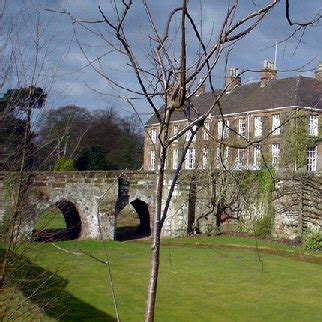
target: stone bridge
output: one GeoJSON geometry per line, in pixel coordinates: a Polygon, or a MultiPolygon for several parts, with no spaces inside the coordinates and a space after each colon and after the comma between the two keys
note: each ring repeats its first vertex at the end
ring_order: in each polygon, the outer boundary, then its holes
{"type": "MultiPolygon", "coordinates": [[[[103,237],[109,239],[115,239],[117,214],[128,204],[132,204],[138,214],[141,227],[150,226],[149,212],[153,212],[154,200],[154,182],[152,173],[140,171],[108,171],[102,172],[98,171],[88,172],[36,172],[25,174],[23,180],[29,180],[26,198],[23,203],[24,207],[22,221],[19,225],[19,235],[31,235],[35,224],[40,215],[47,209],[57,207],[62,213],[72,238],[89,239],[96,239],[100,237],[100,232],[98,223],[100,219],[103,237]]],[[[5,211],[9,212],[15,195],[19,178],[17,174],[11,173],[0,173],[0,216],[4,217],[5,211]]]]}
{"type": "MultiPolygon", "coordinates": [[[[18,225],[18,236],[31,237],[38,218],[49,208],[58,208],[64,216],[70,239],[99,239],[101,232],[104,239],[116,239],[117,220],[121,211],[126,205],[131,204],[137,213],[140,223],[136,229],[144,235],[149,235],[154,227],[150,216],[154,213],[155,197],[155,173],[148,171],[90,171],[72,172],[40,172],[24,173],[23,178],[28,189],[23,201],[21,220],[18,225]]],[[[198,213],[203,210],[197,206],[205,206],[209,198],[201,192],[196,202],[195,185],[191,183],[192,178],[189,174],[184,180],[179,180],[174,191],[172,201],[162,231],[163,236],[182,236],[190,233],[198,213]]],[[[15,173],[0,172],[0,218],[6,218],[5,213],[12,214],[18,187],[19,175],[15,173]]],[[[172,173],[169,173],[164,182],[165,196],[171,184],[172,173]]]]}
{"type": "MultiPolygon", "coordinates": [[[[249,194],[246,202],[236,177],[243,174],[239,171],[226,181],[227,187],[221,198],[225,199],[225,204],[219,204],[215,208],[212,201],[219,198],[218,180],[211,183],[205,172],[182,172],[174,191],[167,218],[164,224],[162,232],[163,236],[183,236],[193,232],[206,232],[215,225],[225,222],[238,224],[242,223],[249,227],[253,226],[253,221],[264,216],[269,208],[273,221],[273,228],[272,233],[275,237],[292,239],[303,234],[308,229],[315,229],[322,232],[322,173],[310,174],[305,173],[299,174],[279,173],[276,177],[275,188],[268,200],[256,198],[256,185],[250,181],[251,186],[244,188],[249,194]]],[[[47,209],[54,207],[58,208],[63,214],[71,239],[99,239],[101,233],[105,239],[115,239],[116,235],[117,221],[122,210],[126,205],[131,204],[137,213],[140,222],[138,229],[147,236],[153,228],[151,216],[154,212],[155,198],[155,174],[147,171],[87,171],[82,172],[40,172],[26,173],[22,179],[25,180],[28,190],[23,201],[22,219],[18,226],[18,235],[31,236],[36,222],[40,215],[47,209]]],[[[0,218],[5,218],[6,213],[12,213],[12,206],[15,202],[17,186],[19,179],[18,174],[0,172],[0,218]]],[[[164,199],[171,184],[172,173],[168,172],[164,182],[164,199]]]]}

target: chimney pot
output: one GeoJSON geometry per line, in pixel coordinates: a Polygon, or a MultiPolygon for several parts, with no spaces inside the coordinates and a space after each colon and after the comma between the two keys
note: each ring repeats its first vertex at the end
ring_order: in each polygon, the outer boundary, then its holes
{"type": "MultiPolygon", "coordinates": [[[[205,81],[199,88],[195,94],[196,97],[197,95],[197,97],[201,94],[205,93],[205,81]]],[[[202,81],[202,80],[201,78],[199,81],[199,85],[202,81]]]]}
{"type": "Polygon", "coordinates": [[[277,71],[274,68],[274,64],[272,61],[264,60],[264,63],[263,68],[261,71],[261,87],[265,86],[270,80],[276,79],[277,75],[277,71]]]}
{"type": "Polygon", "coordinates": [[[234,88],[240,85],[241,85],[241,79],[238,73],[238,68],[231,68],[230,67],[229,72],[227,77],[225,77],[225,83],[226,93],[227,93],[231,92],[234,88]]]}
{"type": "Polygon", "coordinates": [[[320,62],[316,71],[315,72],[315,78],[320,81],[322,81],[322,62],[320,62]]]}

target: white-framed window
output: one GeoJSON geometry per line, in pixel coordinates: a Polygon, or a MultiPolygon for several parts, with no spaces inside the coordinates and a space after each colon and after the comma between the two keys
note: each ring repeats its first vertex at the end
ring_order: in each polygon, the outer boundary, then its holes
{"type": "Polygon", "coordinates": [[[309,135],[313,136],[317,136],[318,134],[318,116],[314,115],[310,115],[309,118],[308,129],[309,135]]]}
{"type": "Polygon", "coordinates": [[[224,138],[228,138],[229,136],[229,128],[230,124],[229,120],[227,120],[225,121],[224,132],[224,138]]]}
{"type": "Polygon", "coordinates": [[[280,151],[280,144],[276,143],[274,144],[272,144],[272,166],[276,169],[278,169],[279,165],[280,151]]]}
{"type": "Polygon", "coordinates": [[[218,121],[217,126],[217,131],[219,140],[220,139],[224,136],[223,129],[223,121],[218,121]]]}
{"type": "Polygon", "coordinates": [[[246,156],[245,149],[238,149],[237,152],[236,162],[235,163],[235,167],[237,170],[245,168],[246,163],[246,159],[245,154],[246,156]]]}
{"type": "Polygon", "coordinates": [[[272,117],[272,134],[275,135],[280,135],[280,124],[281,126],[280,119],[280,114],[274,114],[272,117]]]}
{"type": "Polygon", "coordinates": [[[317,147],[315,146],[313,147],[308,147],[307,152],[307,171],[316,171],[317,161],[317,147]]]}
{"type": "Polygon", "coordinates": [[[152,143],[156,143],[157,141],[157,130],[156,128],[152,128],[151,131],[151,139],[152,143]]]}
{"type": "Polygon", "coordinates": [[[197,126],[195,125],[191,128],[193,129],[188,130],[186,134],[186,141],[188,142],[190,139],[193,133],[194,133],[194,135],[192,141],[192,142],[196,141],[196,132],[197,126]]]}
{"type": "Polygon", "coordinates": [[[185,168],[188,169],[194,169],[195,167],[195,150],[194,148],[190,148],[187,150],[186,157],[185,168]]]}
{"type": "Polygon", "coordinates": [[[261,116],[255,116],[254,121],[254,125],[255,129],[254,134],[255,137],[261,137],[262,135],[262,120],[261,116]]]}
{"type": "Polygon", "coordinates": [[[244,118],[240,118],[239,121],[239,129],[238,134],[242,137],[244,138],[246,135],[246,119],[244,118]]]}
{"type": "Polygon", "coordinates": [[[202,165],[203,169],[206,169],[208,167],[209,153],[209,148],[203,148],[202,161],[202,165]]]}
{"type": "Polygon", "coordinates": [[[156,162],[155,156],[155,152],[156,151],[152,150],[150,152],[150,170],[155,170],[155,160],[156,162]]]}
{"type": "Polygon", "coordinates": [[[222,124],[224,124],[222,120],[221,120],[219,121],[218,122],[218,129],[217,127],[218,133],[218,138],[221,139],[225,139],[229,137],[229,120],[225,120],[225,126],[222,124]]]}
{"type": "Polygon", "coordinates": [[[209,135],[208,133],[210,129],[210,127],[209,123],[205,123],[204,126],[203,135],[203,139],[206,141],[210,140],[209,139],[209,135]]]}
{"type": "Polygon", "coordinates": [[[228,160],[229,154],[229,148],[228,146],[218,145],[216,151],[216,162],[217,166],[222,165],[226,165],[228,160]]]}
{"type": "Polygon", "coordinates": [[[254,169],[256,170],[260,169],[261,165],[261,146],[258,144],[254,146],[254,169]]]}
{"type": "Polygon", "coordinates": [[[178,159],[179,153],[178,155],[178,150],[176,147],[174,150],[173,148],[172,159],[172,169],[175,170],[177,169],[178,165],[178,159]]]}
{"type": "MultiPolygon", "coordinates": [[[[178,125],[174,125],[173,128],[173,132],[172,130],[173,134],[172,132],[173,136],[177,134],[179,132],[179,128],[178,125]]],[[[177,142],[179,140],[177,139],[173,142],[177,142]]]]}

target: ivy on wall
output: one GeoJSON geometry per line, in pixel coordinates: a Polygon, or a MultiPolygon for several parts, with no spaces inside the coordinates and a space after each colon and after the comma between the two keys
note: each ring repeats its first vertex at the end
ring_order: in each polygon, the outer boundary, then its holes
{"type": "Polygon", "coordinates": [[[308,127],[307,113],[300,110],[295,110],[297,111],[286,112],[285,115],[288,121],[283,128],[282,132],[281,147],[283,152],[281,155],[281,165],[291,170],[297,170],[306,166],[307,160],[307,148],[309,144],[308,127]]]}

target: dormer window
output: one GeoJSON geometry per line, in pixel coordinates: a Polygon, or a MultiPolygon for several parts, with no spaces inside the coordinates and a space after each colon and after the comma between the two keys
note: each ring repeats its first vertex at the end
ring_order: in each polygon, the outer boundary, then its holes
{"type": "Polygon", "coordinates": [[[280,125],[281,127],[280,118],[280,114],[276,114],[272,116],[272,135],[280,135],[280,125]]]}
{"type": "Polygon", "coordinates": [[[312,115],[309,116],[308,131],[310,136],[317,136],[318,134],[318,116],[312,115]]]}

